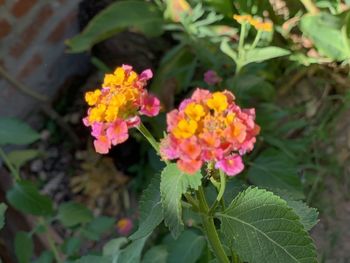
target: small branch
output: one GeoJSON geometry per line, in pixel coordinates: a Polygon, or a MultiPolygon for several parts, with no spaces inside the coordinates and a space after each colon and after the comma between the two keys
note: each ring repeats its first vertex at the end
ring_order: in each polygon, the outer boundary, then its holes
{"type": "Polygon", "coordinates": [[[21,178],[20,177],[18,169],[15,168],[12,164],[8,158],[6,154],[2,149],[1,147],[0,150],[0,157],[1,157],[8,168],[9,169],[12,176],[16,181],[20,181],[21,178]]]}
{"type": "Polygon", "coordinates": [[[312,0],[300,0],[302,4],[303,4],[305,8],[308,12],[309,13],[313,15],[317,14],[321,11],[319,9],[312,0]]]}

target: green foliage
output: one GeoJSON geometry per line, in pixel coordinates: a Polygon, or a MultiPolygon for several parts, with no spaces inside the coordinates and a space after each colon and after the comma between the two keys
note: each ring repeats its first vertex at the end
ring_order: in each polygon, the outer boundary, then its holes
{"type": "Polygon", "coordinates": [[[81,239],[76,237],[72,237],[68,239],[62,244],[62,250],[67,256],[71,256],[75,254],[79,251],[81,244],[81,239]]]}
{"type": "Polygon", "coordinates": [[[142,196],[139,202],[140,210],[140,224],[138,230],[129,237],[133,240],[137,239],[142,238],[148,235],[160,224],[163,219],[162,207],[160,197],[160,176],[154,176],[151,181],[148,187],[144,191],[142,196]]]}
{"type": "Polygon", "coordinates": [[[113,262],[110,257],[97,256],[93,255],[87,255],[73,262],[76,263],[97,263],[95,262],[102,263],[109,263],[113,262]]]}
{"type": "Polygon", "coordinates": [[[283,189],[287,190],[292,195],[298,197],[303,197],[301,181],[298,177],[297,172],[297,167],[294,161],[289,158],[284,154],[276,150],[272,149],[268,149],[261,153],[254,161],[248,171],[248,176],[249,180],[255,184],[255,185],[270,189],[283,189]]]}
{"type": "Polygon", "coordinates": [[[242,260],[252,263],[259,262],[263,259],[267,262],[304,262],[306,263],[317,262],[316,252],[311,238],[310,238],[300,222],[298,217],[285,201],[269,192],[256,188],[249,188],[237,196],[226,210],[218,215],[222,223],[221,229],[224,234],[230,241],[232,246],[242,260]]]}
{"type": "Polygon", "coordinates": [[[168,252],[166,248],[164,245],[159,245],[153,247],[146,252],[142,260],[142,263],[167,263],[168,253],[168,252]]]}
{"type": "MultiPolygon", "coordinates": [[[[103,216],[101,216],[96,218],[92,219],[92,221],[87,223],[81,230],[82,235],[87,238],[91,240],[98,241],[101,237],[101,235],[111,230],[115,222],[114,218],[103,216]]],[[[87,217],[86,220],[88,220],[87,217]]]]}
{"type": "Polygon", "coordinates": [[[256,48],[249,50],[245,53],[244,64],[242,65],[246,65],[255,62],[262,62],[271,59],[280,57],[285,56],[290,54],[290,51],[287,50],[282,48],[271,46],[267,47],[261,48],[256,48]]]}
{"type": "Polygon", "coordinates": [[[22,212],[32,214],[38,216],[47,216],[52,215],[53,211],[53,207],[52,202],[50,198],[39,193],[38,189],[29,181],[21,181],[15,183],[13,187],[6,193],[7,200],[13,207],[22,212]]]}
{"type": "Polygon", "coordinates": [[[13,118],[0,118],[0,145],[12,144],[19,145],[24,145],[29,144],[34,142],[40,138],[40,135],[30,127],[30,126],[23,122],[17,119],[13,118]]]}
{"type": "Polygon", "coordinates": [[[73,227],[79,224],[82,224],[90,222],[93,218],[93,216],[90,210],[89,210],[84,206],[80,204],[72,202],[68,202],[60,205],[58,209],[58,213],[57,218],[61,222],[63,226],[68,227],[73,227]]]}
{"type": "Polygon", "coordinates": [[[82,33],[67,41],[67,44],[70,48],[72,52],[81,52],[87,50],[97,43],[108,38],[121,31],[131,27],[136,29],[148,36],[158,36],[162,34],[162,15],[153,4],[142,1],[119,1],[112,4],[105,9],[92,19],[82,33]]]}
{"type": "Polygon", "coordinates": [[[346,21],[342,21],[341,18],[327,13],[321,13],[316,15],[310,15],[308,14],[303,16],[300,22],[300,28],[307,37],[311,38],[311,39],[317,48],[320,53],[328,57],[337,61],[342,61],[350,58],[350,49],[349,34],[346,32],[348,23],[346,21]]]}
{"type": "Polygon", "coordinates": [[[45,251],[39,256],[40,257],[33,262],[35,263],[52,263],[53,261],[53,255],[51,251],[45,251]]]}
{"type": "Polygon", "coordinates": [[[30,233],[22,232],[17,232],[15,238],[15,253],[19,263],[29,263],[34,251],[33,242],[29,234],[30,233]]]}
{"type": "Polygon", "coordinates": [[[186,263],[195,263],[199,259],[206,244],[206,240],[204,236],[196,233],[196,232],[189,230],[185,230],[187,231],[182,232],[178,239],[170,241],[167,245],[169,253],[168,259],[167,263],[175,263],[179,262],[186,263]]]}
{"type": "Polygon", "coordinates": [[[8,154],[8,158],[11,163],[15,168],[19,170],[21,166],[28,162],[29,161],[39,156],[40,152],[40,151],[32,149],[27,149],[29,150],[16,150],[12,151],[8,154]]]}
{"type": "Polygon", "coordinates": [[[5,223],[5,213],[7,208],[6,204],[2,203],[0,203],[0,230],[4,227],[5,223]]]}
{"type": "Polygon", "coordinates": [[[200,172],[195,173],[197,174],[191,175],[185,174],[179,170],[176,164],[168,164],[162,172],[161,177],[160,189],[161,195],[161,199],[163,210],[165,224],[168,226],[174,238],[178,237],[183,229],[182,212],[181,200],[182,194],[186,193],[190,189],[196,190],[201,183],[202,176],[200,172]]]}
{"type": "Polygon", "coordinates": [[[310,230],[316,225],[319,220],[318,219],[318,213],[317,209],[313,208],[310,208],[305,202],[298,200],[294,200],[291,198],[283,198],[287,203],[289,207],[293,209],[294,213],[298,215],[300,219],[300,221],[303,225],[306,231],[310,230]]]}
{"type": "Polygon", "coordinates": [[[103,253],[105,258],[110,258],[110,261],[112,258],[112,262],[119,263],[139,263],[141,260],[141,253],[146,242],[148,238],[148,236],[141,238],[134,241],[124,248],[120,248],[125,245],[127,243],[127,239],[125,238],[121,238],[112,240],[108,243],[107,243],[103,249],[103,253]]]}

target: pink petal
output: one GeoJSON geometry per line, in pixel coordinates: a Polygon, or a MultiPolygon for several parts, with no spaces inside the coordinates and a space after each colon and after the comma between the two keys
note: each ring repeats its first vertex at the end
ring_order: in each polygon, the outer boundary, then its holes
{"type": "Polygon", "coordinates": [[[217,169],[221,169],[223,171],[229,176],[234,176],[240,173],[244,168],[244,165],[241,156],[237,155],[231,155],[217,162],[215,166],[217,169]]]}
{"type": "Polygon", "coordinates": [[[139,116],[134,116],[126,120],[126,125],[127,123],[128,128],[132,128],[137,127],[140,125],[141,121],[139,116]]]}
{"type": "Polygon", "coordinates": [[[128,139],[128,128],[126,122],[122,120],[116,120],[107,130],[107,135],[108,139],[112,142],[113,145],[116,145],[122,143],[128,139]]]}
{"type": "Polygon", "coordinates": [[[106,136],[102,136],[95,140],[94,141],[94,145],[96,152],[102,154],[106,154],[108,153],[111,146],[111,144],[107,137],[106,136]]]}
{"type": "Polygon", "coordinates": [[[145,70],[140,74],[139,79],[141,81],[146,81],[152,78],[153,77],[153,73],[152,73],[151,69],[146,69],[148,70],[145,70]]]}
{"type": "Polygon", "coordinates": [[[141,106],[140,113],[147,116],[152,117],[158,115],[158,114],[160,110],[160,103],[159,99],[152,95],[150,95],[146,93],[142,98],[141,102],[141,106]]]}
{"type": "Polygon", "coordinates": [[[99,122],[96,122],[91,125],[92,129],[91,135],[95,137],[96,138],[100,137],[102,135],[103,129],[103,123],[99,122]]]}

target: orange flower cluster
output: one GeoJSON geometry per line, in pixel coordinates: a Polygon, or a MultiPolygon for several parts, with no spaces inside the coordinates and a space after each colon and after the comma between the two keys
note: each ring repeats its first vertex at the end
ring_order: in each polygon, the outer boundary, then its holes
{"type": "Polygon", "coordinates": [[[97,152],[104,154],[109,152],[111,146],[124,142],[128,139],[128,128],[135,127],[140,124],[140,119],[139,115],[155,116],[159,113],[160,107],[160,103],[157,98],[149,94],[145,88],[147,82],[152,76],[152,71],[148,69],[144,71],[139,75],[133,70],[131,66],[124,65],[115,69],[114,74],[106,74],[102,88],[85,93],[85,99],[89,106],[87,117],[83,119],[84,124],[92,128],[91,136],[95,137],[94,145],[97,152]]]}
{"type": "Polygon", "coordinates": [[[167,136],[161,141],[160,150],[163,159],[168,160],[177,160],[177,164],[180,170],[188,174],[192,174],[198,171],[202,166],[204,162],[211,162],[215,163],[215,168],[223,170],[228,176],[233,176],[242,171],[244,167],[241,156],[247,152],[252,151],[257,136],[261,128],[255,122],[255,109],[242,109],[234,103],[235,97],[231,92],[227,91],[211,93],[207,90],[197,89],[193,94],[191,98],[183,101],[178,109],[171,111],[167,116],[167,136]]]}
{"type": "Polygon", "coordinates": [[[233,15],[233,19],[235,19],[239,24],[247,23],[251,24],[256,30],[260,31],[271,32],[273,28],[273,24],[271,22],[267,21],[262,21],[254,18],[250,15],[233,15]]]}

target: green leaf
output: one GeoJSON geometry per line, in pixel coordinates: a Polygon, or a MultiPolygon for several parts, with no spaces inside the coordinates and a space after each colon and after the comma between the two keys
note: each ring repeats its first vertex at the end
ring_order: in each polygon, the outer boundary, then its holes
{"type": "Polygon", "coordinates": [[[167,263],[168,252],[165,246],[163,245],[159,245],[153,247],[146,252],[143,258],[142,263],[167,263]]]}
{"type": "Polygon", "coordinates": [[[229,56],[231,58],[236,62],[238,57],[237,52],[235,51],[231,48],[227,39],[225,39],[221,42],[220,47],[221,51],[225,54],[229,56]]]}
{"type": "Polygon", "coordinates": [[[34,247],[33,246],[33,242],[30,237],[28,233],[24,232],[20,231],[22,232],[17,232],[15,238],[15,253],[19,263],[29,263],[31,258],[33,254],[34,247]]]}
{"type": "Polygon", "coordinates": [[[65,241],[62,246],[62,251],[66,254],[64,255],[70,256],[75,254],[79,251],[81,243],[81,239],[76,237],[72,237],[66,240],[65,241]]]}
{"type": "Polygon", "coordinates": [[[132,242],[126,247],[113,255],[113,262],[122,263],[139,263],[141,259],[141,253],[146,242],[149,236],[140,239],[138,239],[132,242]]]}
{"type": "Polygon", "coordinates": [[[34,263],[52,263],[53,261],[53,253],[50,251],[43,251],[45,252],[41,253],[40,257],[35,260],[34,263]]]}
{"type": "Polygon", "coordinates": [[[40,152],[40,151],[32,149],[28,149],[26,150],[16,150],[12,151],[8,154],[8,158],[11,163],[18,169],[23,165],[29,161],[39,156],[40,152]]]}
{"type": "Polygon", "coordinates": [[[314,245],[308,234],[304,229],[303,225],[299,222],[299,218],[284,200],[270,192],[256,188],[249,188],[237,196],[226,210],[218,215],[222,223],[220,228],[224,234],[230,241],[232,246],[243,261],[254,263],[268,262],[278,262],[289,263],[293,262],[308,263],[317,262],[317,258],[314,245]]]}
{"type": "Polygon", "coordinates": [[[95,218],[82,229],[82,234],[87,238],[91,240],[95,240],[96,241],[100,239],[100,236],[112,228],[115,222],[114,218],[104,216],[100,216],[100,217],[95,218]]]}
{"type": "Polygon", "coordinates": [[[279,151],[273,149],[269,149],[262,152],[252,164],[250,169],[248,171],[248,177],[250,181],[259,186],[273,190],[274,189],[284,189],[294,196],[303,198],[302,186],[297,174],[297,167],[295,163],[283,153],[279,151]]]}
{"type": "Polygon", "coordinates": [[[316,208],[312,208],[308,206],[305,202],[298,200],[294,200],[290,198],[283,198],[287,203],[289,207],[291,207],[295,213],[299,216],[300,220],[300,221],[303,225],[306,231],[308,231],[312,229],[318,222],[318,214],[319,214],[316,208]]]}
{"type": "Polygon", "coordinates": [[[209,5],[213,6],[216,11],[223,14],[227,17],[231,19],[232,19],[233,13],[233,1],[227,0],[205,0],[205,4],[206,3],[209,5]]]}
{"type": "Polygon", "coordinates": [[[199,259],[206,244],[206,238],[202,235],[200,235],[195,232],[190,230],[183,231],[177,240],[173,240],[168,243],[168,248],[169,254],[167,263],[175,263],[179,262],[184,263],[195,263],[199,259]]]}
{"type": "Polygon", "coordinates": [[[12,144],[19,145],[24,145],[29,144],[34,142],[40,138],[40,135],[35,131],[28,125],[20,120],[13,118],[0,118],[0,145],[12,144]]]}
{"type": "Polygon", "coordinates": [[[112,4],[102,11],[92,19],[82,33],[67,41],[67,45],[70,47],[72,52],[81,52],[89,49],[95,44],[108,38],[128,28],[134,28],[148,36],[152,37],[161,35],[163,31],[162,29],[163,21],[162,15],[155,5],[142,1],[119,1],[112,4]]]}
{"type": "Polygon", "coordinates": [[[317,15],[304,15],[300,22],[300,28],[305,35],[311,39],[320,53],[330,58],[338,61],[342,61],[346,59],[350,58],[350,53],[349,48],[345,48],[349,45],[347,44],[348,39],[343,37],[340,26],[343,23],[337,17],[330,14],[325,13],[321,13],[317,15]]]}
{"type": "Polygon", "coordinates": [[[128,239],[124,237],[120,237],[120,238],[113,239],[109,241],[104,245],[103,250],[103,255],[106,256],[113,256],[120,253],[121,247],[128,243],[128,239]]]}
{"type": "Polygon", "coordinates": [[[162,95],[166,98],[171,94],[177,93],[183,91],[187,89],[193,77],[195,70],[197,62],[196,58],[192,51],[187,47],[182,45],[178,45],[168,52],[163,58],[159,66],[154,79],[152,82],[150,90],[156,94],[162,95]]]}
{"type": "Polygon", "coordinates": [[[130,237],[131,240],[138,239],[144,237],[148,235],[160,224],[163,219],[162,207],[160,197],[160,177],[155,175],[152,179],[149,185],[143,193],[139,203],[140,209],[140,224],[138,230],[133,234],[130,237]]]}
{"type": "Polygon", "coordinates": [[[28,181],[17,182],[6,194],[7,199],[12,206],[22,212],[31,214],[39,216],[50,216],[53,212],[53,206],[52,202],[50,198],[39,193],[39,192],[35,185],[28,181]]]}
{"type": "Polygon", "coordinates": [[[201,183],[202,174],[199,172],[193,175],[186,174],[179,170],[176,164],[168,164],[162,172],[161,177],[160,189],[161,193],[161,198],[165,223],[169,228],[174,238],[177,238],[183,229],[184,225],[182,219],[182,211],[181,200],[182,194],[186,193],[190,189],[197,190],[201,183]]]}
{"type": "Polygon", "coordinates": [[[3,203],[0,203],[0,230],[4,227],[5,223],[5,214],[7,207],[7,205],[3,203]]]}
{"type": "Polygon", "coordinates": [[[102,256],[88,255],[74,261],[74,263],[109,263],[113,262],[111,258],[111,257],[102,256]]]}
{"type": "Polygon", "coordinates": [[[57,217],[65,227],[72,227],[78,225],[78,224],[82,224],[90,222],[93,218],[92,212],[89,210],[84,206],[80,204],[72,202],[68,202],[60,205],[58,209],[58,213],[57,217]]]}
{"type": "Polygon", "coordinates": [[[290,54],[290,51],[278,47],[270,46],[268,47],[261,48],[257,48],[250,50],[246,51],[244,60],[243,65],[246,65],[250,63],[257,62],[262,62],[270,59],[288,55],[290,54]]]}

